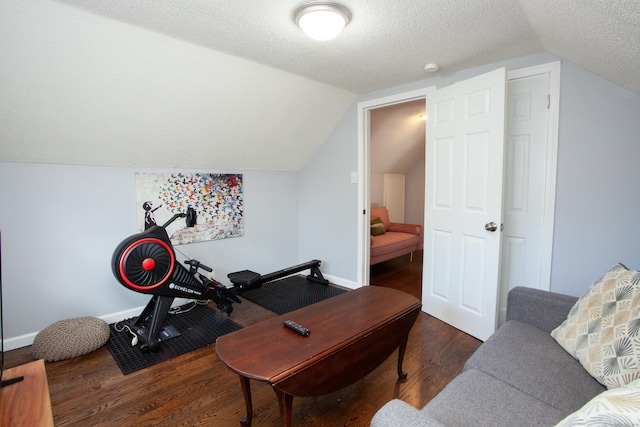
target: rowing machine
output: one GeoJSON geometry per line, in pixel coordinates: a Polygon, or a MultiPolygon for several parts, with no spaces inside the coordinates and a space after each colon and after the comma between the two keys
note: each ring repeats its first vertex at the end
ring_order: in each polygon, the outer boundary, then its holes
{"type": "Polygon", "coordinates": [[[184,261],[189,270],[177,262],[173,247],[166,231],[166,227],[178,218],[193,217],[187,224],[194,224],[193,213],[176,214],[166,223],[161,226],[155,225],[141,233],[130,236],[124,240],[116,247],[111,260],[113,274],[122,285],[136,292],[154,295],[142,312],[128,327],[137,335],[134,339],[141,351],[146,352],[151,351],[156,352],[160,350],[160,334],[164,320],[176,297],[203,300],[213,300],[219,309],[229,316],[233,310],[232,303],[241,303],[237,295],[248,290],[258,288],[263,284],[307,269],[311,270],[308,280],[327,285],[328,281],[322,275],[319,269],[320,260],[311,261],[264,275],[247,270],[228,274],[233,286],[228,287],[199,273],[199,269],[211,272],[211,268],[194,259],[184,261]]]}

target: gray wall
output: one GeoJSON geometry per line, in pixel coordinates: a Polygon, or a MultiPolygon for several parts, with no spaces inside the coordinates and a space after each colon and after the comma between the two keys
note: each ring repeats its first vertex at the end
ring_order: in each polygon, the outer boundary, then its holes
{"type": "Polygon", "coordinates": [[[632,269],[640,269],[640,228],[638,216],[640,205],[640,96],[593,75],[570,63],[563,62],[561,100],[556,207],[551,290],[581,295],[586,286],[596,280],[617,261],[632,269]]]}
{"type": "MultiPolygon", "coordinates": [[[[619,261],[631,268],[640,269],[640,259],[636,244],[640,233],[636,212],[640,207],[640,199],[635,188],[640,179],[640,169],[636,166],[640,158],[640,97],[570,63],[563,61],[559,137],[557,194],[551,290],[579,296],[614,263],[619,261]]],[[[357,277],[357,220],[362,208],[358,203],[356,186],[349,184],[348,171],[358,169],[357,103],[434,85],[441,87],[505,66],[510,70],[557,61],[557,57],[547,54],[540,54],[449,75],[445,75],[360,96],[349,109],[340,123],[318,153],[300,174],[300,225],[302,229],[300,247],[303,258],[311,253],[327,262],[328,273],[354,281],[357,277]]]]}
{"type": "MultiPolygon", "coordinates": [[[[0,163],[0,228],[2,232],[2,287],[6,348],[15,348],[31,344],[35,333],[57,320],[87,315],[103,317],[110,322],[136,316],[149,297],[132,291],[120,285],[112,275],[110,260],[116,246],[125,238],[137,232],[135,186],[135,172],[147,172],[151,170],[127,168],[16,163],[0,163]]],[[[297,174],[288,172],[243,172],[245,207],[245,233],[242,237],[176,246],[184,254],[214,268],[219,281],[228,284],[227,273],[245,269],[266,273],[296,264],[298,260],[298,187],[297,174]]],[[[184,172],[240,172],[236,171],[198,171],[180,170],[184,172]]],[[[157,172],[168,172],[172,170],[152,170],[157,172]]],[[[180,261],[185,258],[177,254],[180,261]]]]}
{"type": "Polygon", "coordinates": [[[356,286],[357,214],[358,185],[350,182],[351,171],[357,171],[357,127],[354,121],[357,116],[356,104],[352,104],[349,108],[330,136],[303,170],[299,172],[300,246],[300,259],[322,259],[322,270],[328,274],[342,278],[345,286],[356,286]]]}

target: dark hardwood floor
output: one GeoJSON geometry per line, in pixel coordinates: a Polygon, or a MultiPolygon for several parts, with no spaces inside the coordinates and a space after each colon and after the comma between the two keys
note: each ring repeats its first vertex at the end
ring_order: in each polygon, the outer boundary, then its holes
{"type": "MultiPolygon", "coordinates": [[[[106,347],[79,358],[46,364],[54,421],[56,426],[200,426],[239,427],[239,419],[245,415],[244,401],[237,376],[226,369],[217,358],[211,345],[126,376],[122,374],[106,347]]],[[[293,398],[293,424],[299,426],[368,426],[374,413],[390,399],[399,398],[417,407],[422,407],[460,372],[466,360],[481,345],[480,341],[422,312],[410,334],[403,367],[409,377],[403,381],[397,380],[396,353],[365,378],[338,392],[315,398],[293,398]]],[[[400,289],[419,298],[421,294],[421,259],[418,254],[411,263],[408,255],[373,266],[371,270],[371,284],[400,289]]],[[[252,386],[254,414],[253,426],[281,426],[275,393],[266,384],[253,381],[252,386]]],[[[249,325],[276,315],[244,299],[242,304],[236,305],[232,317],[238,324],[249,325]]],[[[26,347],[5,353],[5,367],[11,367],[32,361],[30,348],[26,347]]]]}

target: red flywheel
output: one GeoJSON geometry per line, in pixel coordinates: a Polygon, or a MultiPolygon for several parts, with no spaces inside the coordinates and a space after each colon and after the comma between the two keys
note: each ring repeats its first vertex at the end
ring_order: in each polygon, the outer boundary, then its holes
{"type": "Polygon", "coordinates": [[[157,238],[149,237],[140,239],[131,243],[122,251],[119,262],[119,272],[122,279],[127,285],[136,290],[145,291],[155,288],[163,284],[171,278],[175,265],[175,255],[169,245],[165,242],[157,238]]]}

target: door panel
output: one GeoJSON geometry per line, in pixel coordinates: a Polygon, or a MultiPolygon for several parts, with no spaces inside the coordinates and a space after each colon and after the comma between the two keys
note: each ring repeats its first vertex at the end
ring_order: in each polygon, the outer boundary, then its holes
{"type": "Polygon", "coordinates": [[[439,90],[427,98],[427,111],[433,122],[427,124],[426,151],[425,248],[423,282],[423,309],[428,313],[482,340],[491,335],[495,330],[500,254],[500,232],[485,231],[485,224],[492,222],[501,225],[504,131],[505,89],[506,76],[504,68],[495,71],[439,90]]]}
{"type": "Polygon", "coordinates": [[[432,244],[430,253],[433,260],[432,266],[432,275],[433,279],[431,288],[432,296],[442,299],[445,302],[450,302],[451,273],[452,237],[452,233],[434,229],[433,233],[432,244]]]}
{"type": "Polygon", "coordinates": [[[465,207],[467,211],[487,212],[487,195],[489,151],[489,135],[487,131],[479,134],[470,135],[466,136],[465,147],[466,148],[465,163],[467,166],[464,171],[466,175],[464,193],[465,207]]]}
{"type": "Polygon", "coordinates": [[[500,302],[501,310],[500,317],[502,322],[506,316],[506,300],[508,291],[516,286],[539,288],[541,281],[541,266],[543,254],[543,231],[545,216],[547,159],[548,145],[547,139],[549,116],[548,102],[549,86],[549,74],[546,73],[512,80],[508,84],[508,95],[505,180],[504,201],[504,226],[500,302]]]}
{"type": "Polygon", "coordinates": [[[453,156],[454,138],[437,139],[434,143],[434,153],[433,172],[435,176],[434,186],[435,198],[434,203],[436,208],[443,210],[449,210],[453,208],[452,202],[453,194],[453,174],[454,170],[453,165],[453,156]]]}

